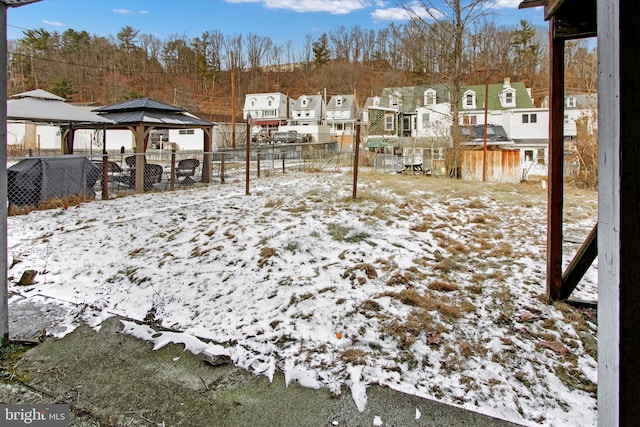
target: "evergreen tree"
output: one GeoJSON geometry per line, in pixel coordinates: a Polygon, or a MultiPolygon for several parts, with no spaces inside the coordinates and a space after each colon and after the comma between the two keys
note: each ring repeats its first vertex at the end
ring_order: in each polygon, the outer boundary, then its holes
{"type": "Polygon", "coordinates": [[[318,68],[324,66],[329,61],[330,57],[330,51],[328,45],[328,39],[326,34],[322,34],[319,39],[313,42],[312,49],[314,56],[314,63],[318,68]]]}
{"type": "Polygon", "coordinates": [[[52,87],[50,88],[50,92],[56,95],[66,99],[68,101],[70,101],[74,92],[71,80],[65,76],[60,76],[54,83],[52,87]]]}

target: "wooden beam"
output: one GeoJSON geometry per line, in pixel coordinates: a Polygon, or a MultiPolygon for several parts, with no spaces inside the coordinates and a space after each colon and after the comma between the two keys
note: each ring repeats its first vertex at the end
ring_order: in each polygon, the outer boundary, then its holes
{"type": "Polygon", "coordinates": [[[598,251],[597,246],[597,223],[581,246],[565,272],[562,279],[562,285],[560,293],[560,299],[564,300],[568,299],[582,278],[597,256],[598,251]]]}
{"type": "MultiPolygon", "coordinates": [[[[560,293],[562,286],[562,228],[563,206],[563,162],[564,140],[563,136],[564,124],[564,52],[565,44],[564,40],[551,37],[550,58],[551,62],[550,67],[551,72],[550,93],[551,106],[550,115],[549,167],[548,174],[547,229],[547,296],[551,302],[560,299],[560,293]]],[[[550,30],[552,33],[555,23],[555,17],[550,20],[550,30]]]]}
{"type": "MultiPolygon", "coordinates": [[[[640,100],[637,95],[640,88],[640,74],[638,66],[638,51],[640,47],[640,18],[637,1],[619,0],[619,51],[608,54],[618,56],[611,59],[619,61],[619,118],[614,116],[614,112],[599,113],[600,121],[609,120],[620,120],[620,147],[618,157],[610,160],[619,162],[619,193],[615,193],[619,198],[619,249],[620,253],[618,270],[620,275],[619,288],[620,354],[619,391],[620,426],[637,425],[640,418],[640,383],[637,378],[640,371],[640,358],[637,353],[640,346],[640,299],[638,295],[638,285],[640,281],[640,264],[637,259],[640,252],[640,223],[637,216],[640,211],[640,177],[638,168],[640,164],[640,146],[638,142],[640,135],[640,100]]],[[[600,281],[599,286],[607,288],[616,284],[600,281]]],[[[609,79],[609,75],[599,71],[599,80],[609,79]]],[[[601,165],[606,160],[601,157],[601,165]]]]}
{"type": "Polygon", "coordinates": [[[564,4],[565,0],[548,0],[546,1],[545,10],[545,20],[551,20],[556,14],[562,5],[564,4]]]}

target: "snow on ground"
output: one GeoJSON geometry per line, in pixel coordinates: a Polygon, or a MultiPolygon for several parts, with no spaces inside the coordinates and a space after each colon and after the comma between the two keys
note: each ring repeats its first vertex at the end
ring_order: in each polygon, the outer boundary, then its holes
{"type": "MultiPolygon", "coordinates": [[[[156,333],[147,326],[123,322],[124,331],[155,341],[156,349],[169,342],[182,342],[189,351],[227,355],[238,365],[260,375],[272,376],[276,370],[283,370],[287,382],[296,381],[308,387],[325,387],[336,393],[349,392],[360,409],[366,408],[366,386],[377,383],[411,394],[431,398],[523,424],[577,426],[596,426],[596,316],[563,304],[548,305],[545,298],[546,193],[538,184],[484,184],[416,176],[374,174],[360,171],[357,199],[352,197],[352,176],[348,173],[290,173],[253,180],[247,197],[243,177],[191,190],[137,195],[8,217],[9,256],[12,298],[44,295],[92,307],[104,316],[112,313],[184,333],[156,333]],[[26,268],[38,270],[36,285],[25,287],[14,285],[26,268]]],[[[584,238],[596,221],[597,204],[595,192],[568,190],[565,196],[565,233],[584,238]]],[[[596,301],[598,290],[594,266],[576,291],[581,299],[596,301]]],[[[566,243],[566,259],[573,255],[579,245],[566,243]]]]}

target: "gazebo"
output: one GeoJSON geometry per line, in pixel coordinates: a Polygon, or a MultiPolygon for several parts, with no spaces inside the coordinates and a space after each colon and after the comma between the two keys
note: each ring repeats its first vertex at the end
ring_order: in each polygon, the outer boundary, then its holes
{"type": "Polygon", "coordinates": [[[103,117],[117,124],[107,125],[107,129],[127,129],[134,133],[135,137],[136,170],[135,187],[137,192],[144,192],[144,154],[147,148],[151,131],[160,128],[164,129],[171,128],[183,129],[188,128],[195,128],[202,129],[204,134],[203,145],[204,154],[201,181],[207,183],[211,182],[211,167],[213,140],[213,131],[214,123],[201,119],[187,113],[186,110],[145,97],[133,99],[114,105],[99,108],[92,111],[103,117]]]}
{"type": "Polygon", "coordinates": [[[70,104],[63,98],[41,89],[36,89],[14,95],[7,101],[7,120],[19,122],[40,123],[51,124],[60,126],[62,130],[62,145],[64,153],[73,153],[74,129],[116,124],[111,119],[101,116],[82,108],[70,104]]]}

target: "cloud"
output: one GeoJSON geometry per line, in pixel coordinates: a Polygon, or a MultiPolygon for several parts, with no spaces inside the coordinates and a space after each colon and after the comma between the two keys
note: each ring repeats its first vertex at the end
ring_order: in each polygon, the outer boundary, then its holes
{"type": "Polygon", "coordinates": [[[502,8],[512,8],[517,9],[522,0],[494,0],[493,5],[489,6],[497,9],[502,8]]]}
{"type": "Polygon", "coordinates": [[[44,20],[43,21],[44,24],[53,26],[58,27],[62,27],[66,26],[64,23],[56,21],[44,20]]]}
{"type": "Polygon", "coordinates": [[[410,11],[404,8],[396,7],[381,9],[377,9],[370,14],[375,21],[406,21],[413,17],[419,17],[425,20],[432,20],[434,17],[443,16],[441,12],[435,9],[431,9],[430,12],[422,5],[415,4],[410,11]]]}
{"type": "Polygon", "coordinates": [[[112,9],[113,14],[124,15],[128,15],[137,14],[144,15],[149,14],[147,10],[134,11],[127,9],[112,9]]]}
{"type": "Polygon", "coordinates": [[[262,3],[266,8],[273,9],[278,9],[289,10],[302,13],[313,12],[324,12],[332,14],[348,14],[355,11],[363,9],[370,6],[370,2],[366,0],[224,0],[228,3],[262,3]]]}

